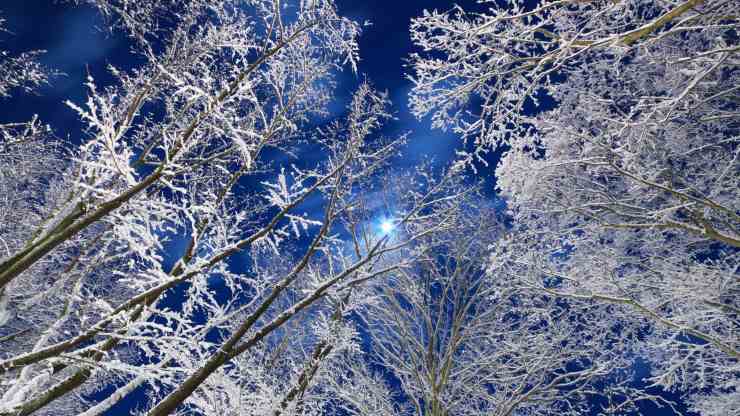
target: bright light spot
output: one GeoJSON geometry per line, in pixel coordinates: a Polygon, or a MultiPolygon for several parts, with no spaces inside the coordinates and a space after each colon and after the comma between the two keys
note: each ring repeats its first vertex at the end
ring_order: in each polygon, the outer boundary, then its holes
{"type": "Polygon", "coordinates": [[[384,220],[381,224],[380,226],[381,230],[384,234],[387,234],[393,231],[394,227],[395,229],[393,222],[389,220],[384,220]]]}

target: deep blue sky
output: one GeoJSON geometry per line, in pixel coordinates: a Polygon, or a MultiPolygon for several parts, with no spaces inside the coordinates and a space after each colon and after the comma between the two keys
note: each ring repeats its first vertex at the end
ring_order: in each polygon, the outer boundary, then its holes
{"type": "MultiPolygon", "coordinates": [[[[66,99],[80,104],[85,101],[86,93],[83,83],[89,71],[98,82],[106,83],[112,81],[105,70],[108,63],[125,69],[133,64],[126,38],[102,31],[103,23],[96,11],[87,7],[77,7],[52,0],[1,0],[0,10],[12,35],[0,34],[0,48],[14,52],[36,49],[47,50],[41,60],[47,66],[66,75],[53,77],[50,85],[40,89],[38,95],[17,95],[13,98],[1,100],[0,123],[28,120],[36,112],[46,122],[52,125],[59,137],[78,144],[83,136],[76,114],[64,104],[66,99]]],[[[407,97],[411,84],[405,77],[404,60],[413,49],[408,32],[410,19],[421,14],[423,9],[448,10],[456,3],[466,9],[481,8],[474,0],[462,0],[454,2],[447,0],[337,0],[341,13],[358,21],[371,21],[373,26],[366,27],[360,42],[362,61],[360,67],[361,74],[355,75],[348,70],[339,75],[338,100],[348,100],[359,81],[366,75],[378,89],[389,91],[398,120],[389,123],[383,133],[392,136],[411,130],[410,142],[403,157],[398,159],[398,167],[413,165],[425,156],[432,156],[440,162],[449,161],[460,142],[454,134],[430,130],[428,120],[416,121],[407,109],[407,97]]],[[[479,168],[479,175],[487,181],[487,195],[493,196],[493,166],[479,168]]],[[[650,415],[669,415],[668,411],[651,409],[650,415]]]]}

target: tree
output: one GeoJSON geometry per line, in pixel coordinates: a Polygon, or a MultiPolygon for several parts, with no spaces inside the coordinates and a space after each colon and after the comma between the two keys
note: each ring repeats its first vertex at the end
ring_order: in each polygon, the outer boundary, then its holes
{"type": "Polygon", "coordinates": [[[239,1],[201,2],[183,2],[175,0],[138,5],[108,1],[94,2],[105,13],[121,11],[121,21],[138,43],[146,64],[127,75],[112,67],[112,73],[119,77],[120,86],[100,93],[91,79],[89,85],[91,95],[86,109],[70,103],[76,109],[94,137],[80,149],[78,179],[58,212],[38,234],[0,264],[0,289],[5,288],[17,276],[61,245],[146,192],[155,193],[155,189],[176,187],[177,181],[205,163],[239,161],[248,171],[264,146],[276,147],[296,134],[296,126],[325,104],[329,97],[325,80],[330,69],[346,59],[355,62],[357,25],[336,15],[331,2],[314,2],[302,5],[293,24],[283,23],[280,2],[260,1],[245,10],[239,1]],[[166,114],[149,113],[161,108],[166,114]],[[137,19],[127,18],[133,12],[137,19]]]}
{"type": "MultiPolygon", "coordinates": [[[[404,212],[394,222],[403,235],[382,235],[368,219],[379,207],[367,200],[388,160],[404,140],[370,139],[388,116],[386,98],[363,84],[351,102],[346,120],[309,130],[331,100],[332,72],[346,62],[355,63],[357,24],[336,15],[331,1],[302,2],[289,8],[273,0],[250,2],[230,1],[92,2],[130,33],[145,63],[129,72],[110,68],[118,83],[102,88],[88,80],[89,98],[85,106],[69,103],[87,124],[90,138],[28,184],[20,202],[10,201],[1,211],[21,218],[0,266],[0,279],[5,306],[0,367],[3,400],[0,414],[67,413],[83,409],[90,392],[105,385],[119,389],[87,414],[100,414],[142,384],[153,388],[152,414],[168,414],[180,407],[216,412],[221,408],[208,407],[229,385],[248,396],[260,382],[286,388],[294,378],[283,377],[277,385],[270,372],[239,374],[239,370],[261,358],[291,321],[309,314],[319,323],[330,299],[343,299],[344,293],[403,264],[383,265],[383,259],[421,236],[444,227],[457,206],[451,182],[423,176],[424,186],[414,188],[396,207],[404,212]],[[321,156],[318,161],[275,167],[262,155],[269,151],[289,155],[308,151],[321,156]],[[50,189],[43,200],[34,199],[44,186],[50,189]],[[338,235],[354,239],[351,251],[338,235]]],[[[12,168],[15,159],[2,158],[3,177],[14,187],[28,179],[12,168]]],[[[313,366],[296,351],[291,372],[313,366]]],[[[32,143],[25,140],[19,158],[34,157],[32,143]]],[[[275,411],[290,407],[277,401],[275,411]]],[[[312,339],[312,330],[298,335],[312,339]]]]}
{"type": "MultiPolygon", "coordinates": [[[[3,168],[0,172],[0,193],[3,199],[0,214],[0,243],[4,257],[21,248],[23,242],[31,237],[32,226],[48,213],[44,212],[43,196],[36,192],[36,187],[45,186],[58,168],[59,148],[50,142],[51,131],[49,127],[42,124],[36,115],[27,122],[17,122],[0,124],[0,162],[3,168]]],[[[13,56],[7,51],[0,49],[0,99],[5,99],[18,90],[29,93],[47,82],[48,77],[54,73],[41,65],[34,59],[44,51],[32,51],[13,56]]],[[[0,326],[12,318],[8,309],[9,297],[0,289],[0,326]]],[[[0,17],[0,33],[5,32],[5,20],[0,17]]]]}
{"type": "Polygon", "coordinates": [[[727,11],[734,1],[675,1],[652,3],[632,1],[552,1],[529,8],[522,1],[505,10],[491,2],[487,14],[469,14],[458,8],[446,13],[428,12],[412,23],[412,37],[426,54],[411,56],[415,86],[410,103],[418,116],[431,114],[435,127],[450,127],[472,142],[466,161],[471,161],[480,153],[499,146],[507,149],[496,171],[497,184],[508,200],[516,232],[500,244],[492,258],[491,271],[517,277],[523,286],[571,300],[615,305],[614,322],[644,321],[652,326],[640,341],[643,356],[652,362],[652,385],[686,392],[694,410],[708,414],[731,414],[740,408],[738,337],[740,217],[738,123],[738,16],[727,11]],[[482,103],[468,108],[471,100],[482,103]]]}
{"type": "Polygon", "coordinates": [[[633,360],[629,357],[628,342],[631,330],[615,331],[607,317],[610,311],[602,306],[571,303],[521,287],[509,275],[486,274],[488,246],[498,240],[497,230],[504,231],[495,212],[479,208],[462,217],[449,232],[436,233],[417,246],[424,254],[417,256],[413,266],[394,273],[389,284],[378,285],[379,300],[369,304],[365,313],[375,359],[397,378],[413,415],[443,415],[588,414],[604,403],[630,409],[637,400],[651,400],[661,404],[670,404],[655,396],[646,395],[630,388],[633,360]]]}

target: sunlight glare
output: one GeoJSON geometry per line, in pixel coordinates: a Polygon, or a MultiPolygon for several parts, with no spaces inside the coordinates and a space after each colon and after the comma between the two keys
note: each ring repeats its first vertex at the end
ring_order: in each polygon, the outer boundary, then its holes
{"type": "Polygon", "coordinates": [[[394,227],[394,225],[392,221],[388,220],[384,220],[381,224],[381,229],[384,234],[387,234],[393,231],[394,227]]]}

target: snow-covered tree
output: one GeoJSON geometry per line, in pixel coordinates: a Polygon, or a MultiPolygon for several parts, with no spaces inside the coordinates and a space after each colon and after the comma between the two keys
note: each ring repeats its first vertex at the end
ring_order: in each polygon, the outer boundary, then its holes
{"type": "MultiPolygon", "coordinates": [[[[90,98],[84,108],[73,104],[93,134],[55,174],[47,208],[19,254],[5,258],[5,291],[10,317],[3,325],[2,382],[2,415],[74,413],[101,414],[142,386],[152,397],[142,410],[151,415],[198,411],[218,415],[230,402],[262,414],[294,414],[337,406],[349,409],[379,407],[382,400],[335,401],[332,397],[351,397],[340,389],[355,389],[373,379],[351,356],[357,352],[352,327],[342,318],[369,299],[362,285],[404,266],[410,259],[397,255],[422,237],[448,227],[467,191],[452,176],[437,177],[420,168],[385,181],[389,161],[405,140],[374,137],[389,115],[387,97],[362,83],[350,103],[345,118],[313,129],[310,122],[323,115],[331,97],[332,71],[345,59],[354,60],[355,25],[336,16],[329,2],[301,2],[290,19],[280,2],[184,2],[170,9],[171,38],[158,33],[158,42],[137,38],[151,64],[128,74],[113,70],[121,84],[101,90],[89,80],[90,98]],[[375,219],[382,211],[394,225],[392,234],[379,229],[375,219]],[[99,403],[89,402],[101,388],[115,390],[99,403]],[[277,165],[275,153],[284,155],[294,163],[277,165]],[[332,367],[340,369],[347,377],[331,379],[332,367]],[[311,152],[312,158],[304,162],[292,156],[311,152]],[[252,15],[264,20],[250,25],[252,15]]],[[[157,2],[140,5],[150,16],[157,2]]]]}
{"type": "MultiPolygon", "coordinates": [[[[42,124],[36,115],[27,122],[0,123],[0,193],[3,197],[0,227],[4,227],[0,233],[0,242],[3,258],[18,250],[21,243],[30,237],[33,222],[39,219],[32,219],[41,214],[40,196],[34,194],[40,182],[54,174],[55,161],[59,158],[58,149],[53,149],[47,139],[51,134],[48,127],[42,124]]],[[[11,93],[19,91],[29,93],[46,83],[51,72],[39,64],[35,58],[43,51],[26,52],[16,56],[0,48],[0,101],[10,97],[11,93]]],[[[0,16],[0,35],[6,35],[5,20],[0,16]]],[[[0,306],[0,323],[3,321],[5,307],[0,306]]],[[[0,305],[8,301],[0,293],[0,305]]]]}
{"type": "Polygon", "coordinates": [[[626,408],[638,400],[652,400],[663,405],[661,398],[642,394],[629,387],[633,363],[625,338],[629,337],[627,327],[615,332],[608,309],[600,305],[576,304],[521,287],[509,275],[486,274],[488,248],[504,229],[494,212],[483,210],[463,217],[449,233],[436,233],[418,246],[424,254],[417,256],[413,266],[395,273],[388,284],[378,285],[379,301],[369,304],[365,313],[369,335],[372,341],[373,357],[397,378],[412,415],[508,415],[591,414],[595,403],[609,403],[626,408]]]}
{"type": "MultiPolygon", "coordinates": [[[[363,84],[348,110],[348,119],[314,131],[304,128],[324,114],[332,94],[332,72],[356,60],[357,25],[337,15],[330,1],[286,3],[271,1],[233,1],[91,2],[132,36],[144,63],[128,72],[110,68],[118,82],[104,88],[88,80],[89,98],[85,105],[70,103],[87,125],[89,138],[55,164],[37,163],[27,169],[23,164],[40,159],[47,148],[24,138],[30,130],[7,125],[3,130],[2,187],[25,190],[22,194],[9,193],[2,206],[4,247],[0,269],[2,301],[0,384],[0,414],[69,413],[82,409],[89,394],[102,387],[121,386],[117,391],[88,414],[101,413],[141,385],[151,386],[159,414],[168,413],[184,401],[213,393],[204,382],[214,374],[228,375],[237,358],[247,364],[266,349],[269,336],[339,291],[348,291],[376,274],[367,270],[388,252],[404,248],[403,240],[379,237],[365,222],[346,232],[363,232],[360,253],[349,252],[337,235],[355,210],[367,217],[373,213],[355,207],[401,142],[368,139],[388,116],[385,97],[363,84]],[[269,161],[311,151],[316,161],[275,167],[269,161]],[[284,267],[263,267],[277,258],[284,267]],[[20,146],[6,152],[6,143],[20,146]]],[[[411,230],[407,238],[436,229],[428,211],[441,207],[449,200],[428,200],[443,190],[428,188],[429,194],[406,200],[407,213],[397,223],[411,230]]],[[[311,312],[320,323],[321,309],[311,312]]]]}
{"type": "Polygon", "coordinates": [[[261,151],[268,147],[279,147],[298,134],[297,126],[313,115],[321,113],[329,99],[330,71],[345,62],[355,62],[357,25],[338,16],[330,1],[302,2],[290,9],[284,9],[282,3],[266,0],[253,2],[231,1],[92,2],[106,13],[121,12],[112,17],[135,35],[144,63],[129,73],[110,68],[119,83],[101,90],[91,78],[88,83],[91,95],[84,105],[69,103],[87,125],[90,137],[79,150],[62,200],[57,202],[55,213],[38,226],[34,236],[0,263],[0,288],[6,288],[15,278],[66,242],[115,213],[142,204],[137,199],[152,198],[163,193],[181,193],[201,169],[222,165],[237,171],[252,171],[261,151]],[[125,18],[135,12],[137,19],[125,18]]]}
{"type": "MultiPolygon", "coordinates": [[[[34,228],[48,214],[47,196],[39,190],[52,185],[61,166],[61,147],[54,142],[50,127],[44,125],[35,114],[29,121],[0,123],[0,242],[1,258],[5,258],[21,248],[25,241],[32,238],[34,228]]],[[[6,99],[14,92],[30,93],[43,84],[53,72],[41,66],[35,59],[42,51],[29,52],[14,56],[9,52],[0,49],[0,100],[6,99]]],[[[0,326],[4,325],[12,319],[14,314],[9,305],[11,301],[9,294],[0,288],[0,326]]],[[[7,342],[27,331],[21,330],[14,333],[5,333],[0,337],[0,341],[7,342]]],[[[5,20],[0,18],[0,35],[5,33],[5,20]]]]}
{"type": "Polygon", "coordinates": [[[490,272],[513,276],[524,286],[566,299],[614,305],[613,322],[643,321],[651,326],[641,336],[642,355],[652,363],[651,385],[687,392],[695,410],[709,414],[732,414],[740,411],[740,319],[740,281],[737,277],[740,264],[740,112],[738,96],[740,77],[737,1],[712,0],[620,1],[542,1],[533,7],[524,1],[501,7],[491,0],[486,13],[474,14],[456,8],[448,12],[427,12],[412,23],[412,37],[423,52],[411,57],[415,86],[410,103],[418,116],[431,114],[434,126],[453,129],[467,139],[465,161],[471,162],[481,153],[501,146],[507,150],[496,171],[497,183],[510,208],[516,230],[497,246],[490,272]]]}

